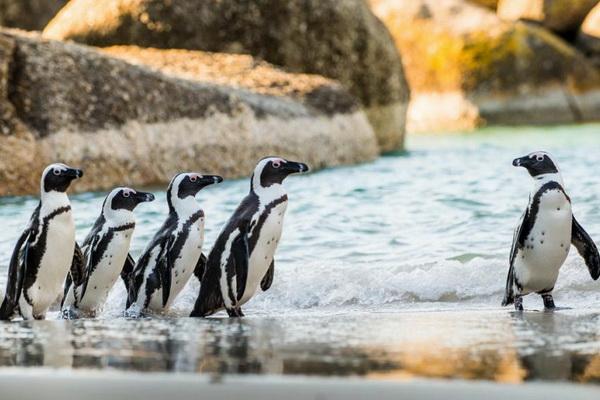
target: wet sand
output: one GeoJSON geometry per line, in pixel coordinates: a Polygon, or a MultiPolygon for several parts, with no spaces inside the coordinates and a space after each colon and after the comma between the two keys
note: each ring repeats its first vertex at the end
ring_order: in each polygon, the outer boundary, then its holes
{"type": "Polygon", "coordinates": [[[499,309],[460,311],[380,312],[299,312],[277,317],[269,317],[250,312],[247,318],[234,320],[225,318],[202,319],[176,318],[133,320],[121,319],[0,323],[0,366],[6,374],[20,367],[43,367],[68,371],[116,371],[208,375],[213,377],[237,375],[349,377],[371,380],[399,380],[424,378],[490,381],[505,383],[546,382],[600,383],[600,310],[563,310],[551,313],[529,311],[521,314],[499,309]]]}

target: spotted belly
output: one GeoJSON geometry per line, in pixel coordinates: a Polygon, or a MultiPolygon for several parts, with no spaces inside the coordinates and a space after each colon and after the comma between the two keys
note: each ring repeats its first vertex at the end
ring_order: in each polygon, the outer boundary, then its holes
{"type": "Polygon", "coordinates": [[[287,206],[287,202],[282,202],[271,210],[258,234],[258,239],[249,259],[249,267],[245,291],[240,301],[240,306],[248,301],[254,296],[258,289],[260,284],[272,262],[281,236],[285,213],[287,206]]]}
{"type": "MultiPolygon", "coordinates": [[[[132,235],[134,230],[132,229],[115,232],[102,258],[94,270],[88,281],[85,293],[78,303],[78,308],[85,312],[95,312],[102,308],[112,288],[119,278],[128,254],[132,235]]],[[[79,296],[80,294],[83,287],[78,287],[79,296]]]]}
{"type": "Polygon", "coordinates": [[[521,294],[549,291],[553,288],[557,280],[560,269],[567,257],[570,248],[571,240],[572,216],[570,204],[562,193],[554,193],[548,198],[542,198],[534,226],[525,241],[524,247],[518,251],[514,263],[516,280],[521,289],[521,294]]]}
{"type": "Polygon", "coordinates": [[[190,230],[188,237],[177,258],[171,271],[171,285],[167,302],[163,308],[162,296],[163,298],[163,288],[157,289],[153,294],[148,306],[149,309],[155,312],[160,312],[169,309],[179,294],[184,288],[192,276],[197,263],[202,251],[202,247],[204,239],[204,224],[202,219],[199,223],[193,226],[190,230]]]}
{"type": "Polygon", "coordinates": [[[56,216],[48,223],[46,239],[46,248],[41,258],[35,281],[32,286],[26,290],[26,297],[31,303],[34,315],[44,315],[50,307],[62,293],[64,283],[72,262],[75,243],[75,228],[71,212],[67,211],[56,216]]]}

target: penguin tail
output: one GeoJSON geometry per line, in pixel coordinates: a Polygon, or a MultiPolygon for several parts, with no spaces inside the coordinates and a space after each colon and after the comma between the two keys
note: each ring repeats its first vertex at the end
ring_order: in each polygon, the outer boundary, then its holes
{"type": "Polygon", "coordinates": [[[506,306],[510,305],[514,303],[514,295],[511,294],[513,293],[505,293],[504,297],[501,304],[502,306],[506,306]]]}
{"type": "Polygon", "coordinates": [[[193,309],[189,317],[206,317],[214,314],[225,307],[219,290],[212,290],[211,293],[207,293],[206,289],[203,293],[202,287],[193,309]]]}

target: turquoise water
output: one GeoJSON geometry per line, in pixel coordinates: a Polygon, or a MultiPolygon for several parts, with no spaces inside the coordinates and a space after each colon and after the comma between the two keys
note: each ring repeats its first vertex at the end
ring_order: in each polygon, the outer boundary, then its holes
{"type": "MultiPolygon", "coordinates": [[[[463,307],[496,308],[501,300],[513,230],[527,202],[531,181],[525,170],[512,167],[512,159],[533,150],[545,149],[558,160],[577,218],[593,237],[600,242],[600,178],[597,167],[600,157],[600,125],[546,128],[498,128],[484,130],[476,134],[409,137],[408,152],[386,156],[368,164],[330,169],[303,176],[294,176],[285,181],[290,200],[281,243],[276,255],[276,278],[272,290],[257,297],[246,306],[248,313],[301,313],[307,310],[329,312],[354,310],[455,309],[463,307]]],[[[560,276],[556,291],[556,304],[581,307],[600,306],[600,282],[592,282],[582,261],[573,248],[560,276]]],[[[205,251],[209,249],[218,231],[247,191],[249,183],[245,178],[209,187],[197,196],[207,215],[205,251]]],[[[14,244],[37,201],[33,197],[0,198],[0,222],[4,228],[0,233],[0,283],[4,284],[6,266],[14,244]]],[[[156,201],[136,209],[137,223],[131,253],[137,256],[165,218],[167,209],[163,190],[155,187],[156,201]]],[[[86,193],[71,196],[79,239],[83,239],[100,210],[105,193],[86,193]]],[[[197,282],[192,281],[175,304],[173,315],[187,315],[198,291],[197,282]]],[[[101,318],[118,316],[124,307],[125,291],[119,281],[101,318]]],[[[539,307],[539,298],[526,298],[526,306],[539,307]]]]}
{"type": "MultiPolygon", "coordinates": [[[[525,170],[512,167],[511,159],[537,149],[549,150],[559,162],[576,216],[593,238],[600,242],[600,179],[597,166],[600,159],[600,125],[545,128],[492,128],[474,134],[410,137],[407,152],[389,155],[364,165],[334,168],[286,180],[290,200],[281,243],[276,255],[276,277],[272,288],[246,304],[244,320],[186,318],[198,292],[198,283],[192,280],[167,316],[135,321],[120,318],[126,296],[120,280],[110,295],[107,307],[96,320],[56,321],[57,311],[50,313],[48,321],[0,323],[0,367],[38,367],[210,373],[295,374],[441,377],[511,381],[534,380],[565,380],[600,383],[600,282],[592,282],[582,261],[573,248],[556,285],[555,303],[572,309],[553,313],[527,312],[520,315],[500,307],[513,229],[526,205],[531,181],[525,170]]],[[[197,196],[206,213],[206,251],[217,233],[247,191],[249,183],[246,178],[212,186],[197,196]]],[[[0,198],[0,284],[4,286],[6,268],[13,246],[37,201],[34,197],[0,198]]],[[[153,188],[158,200],[139,206],[131,254],[137,257],[166,216],[167,208],[162,188],[153,188]]],[[[105,193],[86,193],[71,196],[80,241],[84,237],[99,212],[105,193]]],[[[541,309],[541,301],[533,295],[525,299],[526,309],[541,309]]]]}

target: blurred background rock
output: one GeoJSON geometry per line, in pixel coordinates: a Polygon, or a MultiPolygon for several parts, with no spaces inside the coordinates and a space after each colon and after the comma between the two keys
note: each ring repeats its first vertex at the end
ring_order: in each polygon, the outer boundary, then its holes
{"type": "Polygon", "coordinates": [[[91,169],[111,167],[114,171],[101,179],[90,178],[84,189],[105,188],[115,184],[149,184],[165,182],[176,170],[200,168],[233,177],[245,175],[253,159],[269,152],[304,159],[319,167],[367,161],[384,152],[403,149],[405,132],[448,132],[490,125],[553,124],[600,120],[600,4],[595,0],[105,0],[0,0],[0,25],[38,32],[34,34],[0,27],[0,145],[15,155],[0,161],[0,180],[6,183],[0,195],[35,191],[38,166],[58,158],[91,169]],[[148,142],[161,161],[145,159],[148,142]],[[21,173],[23,165],[34,166],[21,173]],[[25,180],[28,186],[13,183],[25,180]]]}

